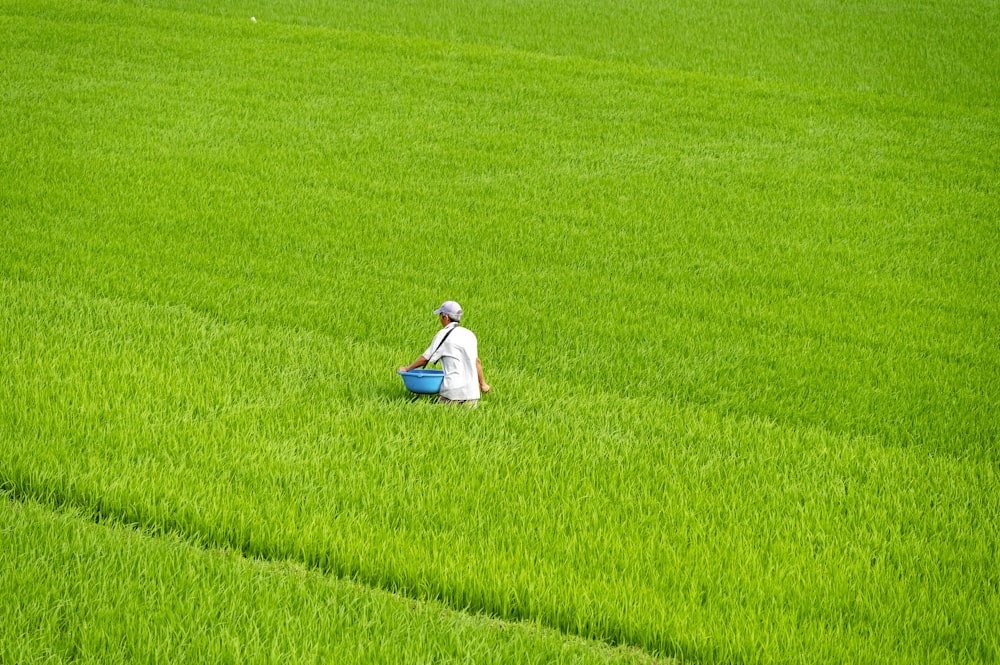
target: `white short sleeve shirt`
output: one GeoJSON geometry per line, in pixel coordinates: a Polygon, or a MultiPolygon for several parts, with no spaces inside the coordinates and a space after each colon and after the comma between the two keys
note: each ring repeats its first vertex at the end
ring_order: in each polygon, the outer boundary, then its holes
{"type": "Polygon", "coordinates": [[[445,374],[439,395],[450,400],[473,400],[481,398],[476,363],[478,357],[478,342],[476,336],[469,330],[453,322],[438,332],[423,355],[430,364],[440,360],[445,374]]]}

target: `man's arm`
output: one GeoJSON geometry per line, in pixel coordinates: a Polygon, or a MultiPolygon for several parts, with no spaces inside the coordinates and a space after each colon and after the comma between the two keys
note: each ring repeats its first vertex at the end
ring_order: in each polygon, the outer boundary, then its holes
{"type": "Polygon", "coordinates": [[[422,354],[412,363],[408,366],[401,366],[398,371],[401,372],[408,372],[414,369],[420,368],[426,366],[427,360],[422,354]]]}
{"type": "Polygon", "coordinates": [[[491,387],[485,382],[481,360],[477,356],[476,363],[476,367],[477,371],[478,379],[480,386],[481,392],[486,393],[490,393],[491,387]]]}

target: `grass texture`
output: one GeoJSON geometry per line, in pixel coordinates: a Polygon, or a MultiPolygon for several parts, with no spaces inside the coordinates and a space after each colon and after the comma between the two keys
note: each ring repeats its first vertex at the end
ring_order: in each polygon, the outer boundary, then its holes
{"type": "Polygon", "coordinates": [[[6,601],[0,605],[0,617],[6,638],[0,645],[3,662],[280,662],[407,663],[439,662],[634,663],[651,662],[640,653],[614,649],[533,626],[502,623],[452,610],[435,603],[419,603],[350,582],[334,580],[293,563],[248,560],[227,550],[202,550],[174,536],[155,538],[119,525],[95,524],[76,512],[56,513],[34,502],[14,502],[0,499],[0,530],[4,537],[4,555],[0,560],[0,589],[6,601]]]}
{"type": "Polygon", "coordinates": [[[1000,95],[997,56],[1000,51],[1000,6],[980,0],[911,0],[896,3],[877,0],[774,2],[763,0],[678,0],[663,2],[656,0],[502,0],[419,2],[356,2],[352,0],[270,0],[256,3],[236,2],[214,5],[203,0],[130,0],[135,4],[175,9],[245,21],[253,13],[256,19],[468,44],[478,44],[542,54],[618,62],[737,78],[798,83],[812,89],[837,89],[922,98],[929,97],[953,103],[994,106],[1000,95]]]}
{"type": "MultiPolygon", "coordinates": [[[[326,607],[359,604],[386,620],[340,643],[408,645],[422,625],[437,636],[417,643],[415,660],[433,660],[439,640],[471,640],[367,587],[697,662],[992,662],[999,648],[997,399],[1000,394],[998,226],[995,8],[990,3],[886,9],[873,3],[825,22],[806,19],[841,13],[825,5],[675,5],[690,17],[665,33],[640,20],[653,5],[543,4],[363,5],[276,1],[253,11],[213,10],[197,2],[122,3],[23,1],[0,6],[0,114],[0,318],[0,485],[10,496],[167,536],[163,543],[111,534],[8,503],[7,522],[47,534],[45,547],[108,538],[119,557],[194,561],[240,580],[271,564],[221,564],[172,539],[293,566],[250,594],[281,607],[296,576],[308,576],[307,602],[326,607]],[[423,350],[436,325],[430,310],[448,297],[464,304],[494,391],[473,414],[408,400],[393,369],[423,350]],[[792,48],[801,38],[825,45],[821,55],[792,48]],[[879,11],[907,20],[871,23],[879,11]],[[922,48],[908,37],[934,34],[922,48]]],[[[493,660],[545,660],[558,640],[530,647],[490,642],[493,660]]],[[[35,622],[36,631],[4,628],[11,654],[56,638],[35,622]]],[[[171,597],[184,608],[213,591],[210,574],[197,573],[171,597]]],[[[232,632],[266,630],[286,641],[272,614],[259,614],[232,632]]],[[[56,612],[68,592],[53,591],[35,612],[56,612]]],[[[128,589],[113,561],[97,579],[128,589]]],[[[226,617],[246,596],[214,596],[226,617]]],[[[310,660],[318,623],[293,656],[310,660]]],[[[79,596],[104,606],[98,583],[79,596]]]]}

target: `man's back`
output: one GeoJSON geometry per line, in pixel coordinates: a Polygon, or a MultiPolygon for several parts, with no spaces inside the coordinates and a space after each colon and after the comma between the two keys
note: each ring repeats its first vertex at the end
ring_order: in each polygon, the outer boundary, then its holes
{"type": "Polygon", "coordinates": [[[446,399],[455,401],[476,400],[480,398],[480,391],[476,363],[478,356],[478,341],[474,333],[456,323],[452,323],[437,333],[426,354],[429,364],[440,359],[445,375],[439,395],[446,399]]]}

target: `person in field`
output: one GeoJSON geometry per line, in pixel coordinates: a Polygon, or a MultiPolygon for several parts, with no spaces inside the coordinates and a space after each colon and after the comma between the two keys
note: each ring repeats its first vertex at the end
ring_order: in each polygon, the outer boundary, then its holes
{"type": "Polygon", "coordinates": [[[478,342],[475,334],[466,328],[460,326],[463,310],[456,301],[446,301],[433,313],[438,315],[442,330],[436,334],[427,350],[408,366],[400,367],[399,372],[407,372],[441,360],[444,378],[438,397],[439,402],[452,403],[462,403],[472,407],[476,406],[482,393],[489,393],[491,388],[484,380],[482,364],[478,355],[478,342]]]}

